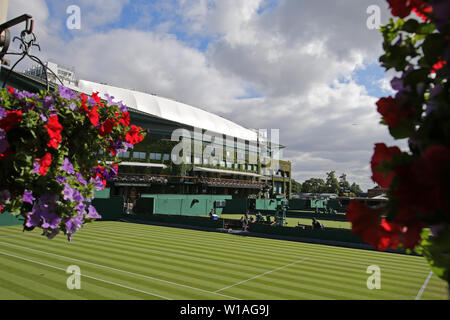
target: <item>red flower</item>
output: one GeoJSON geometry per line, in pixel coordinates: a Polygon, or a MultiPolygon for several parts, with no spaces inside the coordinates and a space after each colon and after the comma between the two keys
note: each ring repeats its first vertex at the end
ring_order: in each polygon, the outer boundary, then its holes
{"type": "Polygon", "coordinates": [[[86,114],[89,113],[89,110],[86,103],[87,103],[88,99],[87,97],[83,92],[81,95],[81,110],[85,112],[86,114]]]}
{"type": "Polygon", "coordinates": [[[94,126],[97,126],[99,122],[99,116],[98,111],[97,113],[98,107],[96,106],[94,106],[90,112],[89,111],[88,116],[91,122],[94,126]]]}
{"type": "Polygon", "coordinates": [[[41,159],[37,159],[38,164],[40,165],[39,170],[39,174],[45,176],[52,162],[52,157],[50,153],[46,153],[41,159]]]}
{"type": "Polygon", "coordinates": [[[8,92],[11,94],[13,94],[15,91],[15,89],[9,86],[6,88],[8,88],[8,92]]]}
{"type": "Polygon", "coordinates": [[[0,120],[0,128],[5,129],[3,130],[8,131],[10,130],[17,125],[22,121],[22,110],[17,110],[19,111],[7,111],[7,116],[0,120]]]}
{"type": "Polygon", "coordinates": [[[0,154],[0,161],[1,161],[7,158],[13,154],[13,153],[10,147],[9,147],[3,152],[5,153],[0,154]]]}
{"type": "Polygon", "coordinates": [[[437,73],[435,72],[441,69],[445,66],[447,62],[442,60],[440,60],[432,66],[431,74],[432,72],[432,74],[437,73]]]}
{"type": "Polygon", "coordinates": [[[104,136],[112,132],[113,128],[115,125],[115,121],[111,119],[108,119],[102,123],[99,129],[99,135],[104,136]]]}
{"type": "Polygon", "coordinates": [[[416,161],[412,168],[413,175],[415,179],[414,183],[421,192],[420,198],[413,199],[422,213],[430,213],[437,210],[444,211],[450,218],[450,186],[448,182],[450,178],[450,149],[439,145],[432,145],[425,150],[423,157],[416,161]]]}
{"type": "Polygon", "coordinates": [[[387,147],[385,144],[379,143],[375,145],[375,150],[371,160],[372,180],[380,186],[384,188],[389,188],[393,178],[394,178],[395,174],[394,172],[386,173],[387,172],[378,171],[380,166],[381,165],[386,162],[389,163],[395,155],[398,155],[402,153],[398,147],[387,147]]]}
{"type": "Polygon", "coordinates": [[[134,125],[131,125],[130,129],[127,133],[125,138],[127,142],[134,145],[142,141],[143,139],[143,137],[141,133],[140,134],[141,128],[134,125]]]}
{"type": "Polygon", "coordinates": [[[100,106],[104,106],[103,105],[101,102],[101,98],[98,96],[99,92],[93,92],[92,95],[93,100],[100,106]]]}
{"type": "Polygon", "coordinates": [[[128,127],[130,123],[130,117],[128,112],[124,112],[123,114],[122,112],[122,116],[119,121],[120,121],[120,122],[124,127],[128,127]]]}
{"type": "Polygon", "coordinates": [[[393,127],[397,127],[400,121],[404,119],[410,119],[413,112],[413,108],[404,108],[403,105],[404,103],[399,99],[395,99],[390,96],[387,98],[380,98],[376,104],[377,106],[377,111],[382,115],[385,121],[389,126],[393,127]]]}
{"type": "Polygon", "coordinates": [[[387,0],[389,4],[391,11],[392,15],[400,18],[404,18],[410,14],[412,10],[417,14],[423,19],[427,19],[426,13],[430,13],[433,9],[427,3],[422,0],[387,0]]]}
{"type": "Polygon", "coordinates": [[[420,234],[423,228],[423,224],[413,219],[410,224],[405,225],[396,220],[392,221],[387,221],[384,217],[380,222],[380,218],[383,212],[382,209],[377,209],[371,208],[366,205],[355,200],[352,200],[347,208],[346,218],[352,223],[352,232],[360,236],[363,241],[375,247],[379,250],[385,250],[391,248],[396,249],[401,243],[405,249],[413,249],[420,242],[420,234]]]}
{"type": "Polygon", "coordinates": [[[48,142],[47,146],[57,149],[62,140],[61,133],[63,128],[61,124],[59,123],[57,115],[52,115],[49,119],[47,125],[46,123],[45,127],[50,138],[49,142],[48,142]]]}

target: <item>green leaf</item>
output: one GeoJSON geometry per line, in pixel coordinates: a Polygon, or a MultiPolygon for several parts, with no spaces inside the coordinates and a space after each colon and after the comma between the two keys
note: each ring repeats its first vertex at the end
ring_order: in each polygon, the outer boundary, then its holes
{"type": "Polygon", "coordinates": [[[419,23],[417,20],[413,19],[409,19],[403,24],[402,29],[404,31],[411,33],[416,33],[416,31],[419,27],[419,23]]]}
{"type": "Polygon", "coordinates": [[[445,49],[447,40],[446,42],[445,38],[440,34],[432,34],[428,36],[427,37],[422,46],[422,47],[426,61],[431,65],[433,65],[443,54],[443,50],[445,49]]]}
{"type": "Polygon", "coordinates": [[[389,127],[390,135],[396,139],[403,139],[408,138],[412,135],[414,134],[414,125],[412,121],[408,120],[401,120],[398,125],[397,127],[389,127]]]}

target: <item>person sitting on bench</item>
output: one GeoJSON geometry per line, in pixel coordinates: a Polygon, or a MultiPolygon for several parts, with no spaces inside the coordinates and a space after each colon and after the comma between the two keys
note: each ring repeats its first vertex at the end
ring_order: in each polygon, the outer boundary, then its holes
{"type": "Polygon", "coordinates": [[[323,224],[314,218],[312,218],[312,228],[315,229],[322,229],[324,228],[323,224]]]}
{"type": "Polygon", "coordinates": [[[215,210],[216,209],[212,208],[209,214],[211,220],[216,220],[218,219],[218,215],[215,214],[215,210]]]}

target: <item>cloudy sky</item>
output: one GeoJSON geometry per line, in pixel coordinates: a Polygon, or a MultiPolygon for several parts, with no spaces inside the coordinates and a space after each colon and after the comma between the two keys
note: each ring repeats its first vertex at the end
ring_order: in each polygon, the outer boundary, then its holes
{"type": "Polygon", "coordinates": [[[349,181],[358,183],[365,189],[373,186],[369,164],[375,142],[380,142],[405,148],[406,141],[393,141],[385,127],[379,124],[380,119],[375,104],[379,97],[392,94],[389,83],[392,75],[387,75],[379,65],[378,58],[382,53],[382,38],[378,30],[366,27],[371,14],[366,11],[371,4],[380,7],[381,22],[386,23],[390,17],[386,0],[124,0],[9,0],[9,19],[27,12],[35,18],[35,31],[42,49],[38,56],[75,69],[78,78],[154,93],[214,112],[249,128],[280,129],[280,142],[287,147],[284,157],[293,163],[293,178],[301,182],[311,177],[325,177],[325,172],[335,170],[338,175],[345,172],[349,181]],[[77,5],[81,10],[81,29],[68,29],[66,22],[70,15],[66,11],[70,5],[77,5]]]}

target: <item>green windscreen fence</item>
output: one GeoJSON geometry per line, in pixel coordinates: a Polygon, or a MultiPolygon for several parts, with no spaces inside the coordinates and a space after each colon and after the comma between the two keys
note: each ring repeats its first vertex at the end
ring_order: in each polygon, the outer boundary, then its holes
{"type": "Polygon", "coordinates": [[[7,212],[3,212],[5,213],[0,213],[0,226],[8,226],[23,225],[24,219],[25,218],[21,216],[17,217],[7,212]]]}
{"type": "Polygon", "coordinates": [[[93,198],[92,204],[96,209],[102,217],[101,221],[102,220],[115,220],[123,217],[124,211],[124,198],[121,196],[115,196],[108,198],[93,198]]]}
{"type": "MultiPolygon", "coordinates": [[[[189,195],[167,194],[145,194],[141,196],[141,198],[136,200],[136,206],[134,212],[138,214],[159,214],[172,215],[195,216],[207,216],[213,207],[214,208],[215,201],[231,200],[233,196],[225,195],[189,195]]],[[[216,215],[223,213],[223,208],[215,208],[216,215]]]]}

